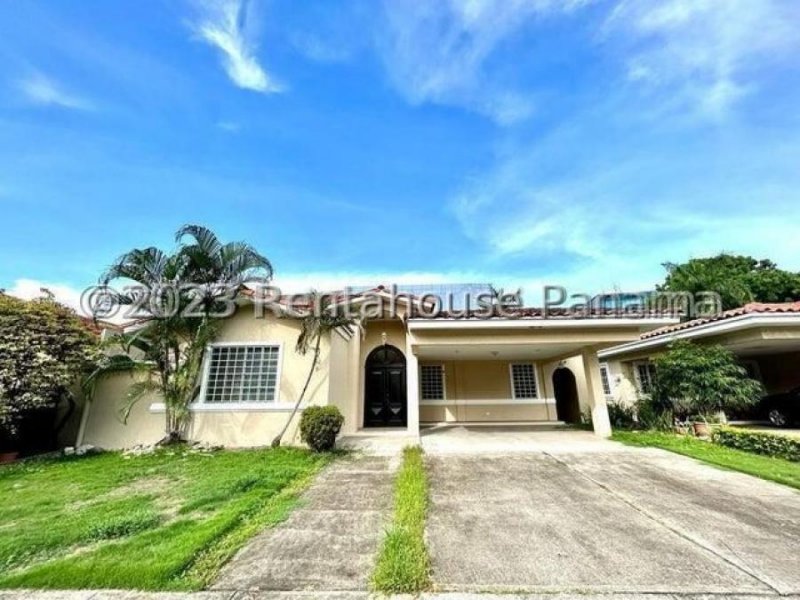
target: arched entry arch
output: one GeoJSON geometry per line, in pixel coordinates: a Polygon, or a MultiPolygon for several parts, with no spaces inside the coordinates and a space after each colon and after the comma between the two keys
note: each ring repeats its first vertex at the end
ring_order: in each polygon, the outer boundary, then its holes
{"type": "Polygon", "coordinates": [[[566,367],[559,367],[553,373],[552,380],[556,402],[557,418],[561,421],[568,423],[579,423],[581,418],[576,378],[572,371],[566,367]]]}
{"type": "Polygon", "coordinates": [[[406,359],[402,352],[396,347],[389,345],[382,345],[371,351],[365,362],[365,368],[364,427],[407,427],[406,359]]]}

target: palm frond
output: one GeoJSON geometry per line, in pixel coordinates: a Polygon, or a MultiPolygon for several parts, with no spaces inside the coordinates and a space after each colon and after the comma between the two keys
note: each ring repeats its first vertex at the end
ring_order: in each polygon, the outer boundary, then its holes
{"type": "Polygon", "coordinates": [[[149,378],[143,380],[133,383],[128,389],[125,399],[124,405],[120,408],[119,413],[120,419],[122,423],[127,424],[128,419],[133,408],[143,397],[150,393],[156,393],[161,390],[157,383],[149,378]]]}

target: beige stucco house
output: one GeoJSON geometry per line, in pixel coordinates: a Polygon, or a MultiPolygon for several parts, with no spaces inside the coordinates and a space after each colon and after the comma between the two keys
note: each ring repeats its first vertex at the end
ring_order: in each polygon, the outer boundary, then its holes
{"type": "MultiPolygon", "coordinates": [[[[420,427],[441,423],[543,423],[576,422],[590,413],[596,434],[610,435],[605,391],[609,382],[603,380],[597,351],[639,340],[641,335],[677,321],[657,316],[593,316],[578,318],[565,313],[545,315],[541,309],[517,309],[510,315],[485,318],[447,313],[432,317],[414,316],[415,298],[395,298],[381,286],[348,302],[378,298],[386,309],[348,329],[338,330],[323,340],[322,354],[303,405],[336,405],[345,416],[343,435],[419,435],[420,427]]],[[[269,444],[288,416],[308,374],[312,358],[298,354],[294,349],[301,326],[299,318],[268,312],[258,316],[245,295],[234,315],[226,319],[219,335],[206,353],[201,393],[191,407],[190,439],[229,446],[256,446],[269,444]]],[[[158,397],[147,397],[136,404],[125,424],[120,419],[120,410],[132,380],[129,375],[115,375],[100,382],[91,402],[84,404],[77,443],[113,448],[156,442],[164,435],[164,407],[158,397]]],[[[298,443],[296,418],[286,439],[298,443]]]]}
{"type": "Polygon", "coordinates": [[[697,343],[719,344],[731,350],[747,370],[751,377],[761,381],[769,394],[784,392],[800,386],[800,302],[771,304],[751,303],[739,308],[723,312],[715,317],[692,320],[643,333],[639,339],[599,351],[607,400],[631,405],[638,396],[649,392],[653,376],[652,357],[665,350],[669,343],[676,340],[690,340],[697,343]]]}

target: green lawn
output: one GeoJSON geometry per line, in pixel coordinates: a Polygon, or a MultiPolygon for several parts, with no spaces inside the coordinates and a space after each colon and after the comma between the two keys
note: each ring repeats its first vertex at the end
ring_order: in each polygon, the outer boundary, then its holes
{"type": "Polygon", "coordinates": [[[296,449],[255,450],[196,453],[179,447],[148,455],[127,457],[115,452],[89,457],[38,461],[0,468],[0,588],[116,588],[154,590],[201,590],[212,581],[225,561],[253,534],[284,519],[296,503],[299,492],[331,457],[296,449]]]}
{"type": "Polygon", "coordinates": [[[691,437],[674,434],[657,432],[615,431],[611,438],[629,445],[655,447],[692,457],[717,466],[745,473],[800,489],[800,463],[755,454],[725,447],[691,437]]]}
{"type": "Polygon", "coordinates": [[[395,482],[395,505],[393,521],[383,541],[371,580],[372,590],[385,593],[415,593],[428,589],[430,582],[430,562],[424,539],[424,530],[428,499],[428,482],[420,447],[406,447],[404,451],[403,462],[395,482]]]}

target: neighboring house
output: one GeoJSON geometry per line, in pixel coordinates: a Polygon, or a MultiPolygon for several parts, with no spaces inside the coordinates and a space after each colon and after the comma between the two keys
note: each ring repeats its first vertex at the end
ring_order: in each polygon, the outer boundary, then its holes
{"type": "Polygon", "coordinates": [[[690,340],[697,343],[720,344],[733,352],[752,378],[762,381],[768,394],[784,392],[800,385],[800,302],[770,304],[752,303],[736,309],[725,311],[716,317],[692,320],[641,334],[640,339],[611,348],[599,351],[607,400],[628,404],[634,402],[638,395],[649,393],[654,374],[654,366],[650,360],[654,355],[664,351],[669,343],[678,340],[690,340]]]}
{"type": "MultiPolygon", "coordinates": [[[[418,436],[421,425],[440,423],[578,422],[583,414],[591,413],[596,433],[603,436],[611,434],[597,350],[637,340],[644,333],[678,321],[672,318],[645,316],[618,318],[606,315],[577,318],[564,312],[544,317],[540,309],[516,308],[511,316],[484,319],[471,316],[457,317],[448,313],[427,319],[408,315],[418,298],[393,297],[383,286],[348,298],[351,304],[380,299],[384,317],[369,319],[351,331],[339,330],[323,341],[321,360],[303,404],[336,405],[346,418],[342,434],[380,433],[418,436]],[[387,309],[396,304],[395,317],[387,309]]],[[[258,319],[245,297],[236,314],[225,321],[218,338],[207,350],[201,394],[193,406],[189,438],[231,446],[267,445],[284,423],[305,381],[313,357],[294,352],[301,325],[298,318],[274,316],[268,311],[258,319]]],[[[78,442],[113,448],[158,441],[164,434],[164,406],[156,396],[138,401],[125,425],[119,420],[119,411],[132,380],[129,375],[116,375],[99,382],[93,401],[84,407],[78,442]]],[[[285,440],[297,442],[297,418],[285,440]]]]}

